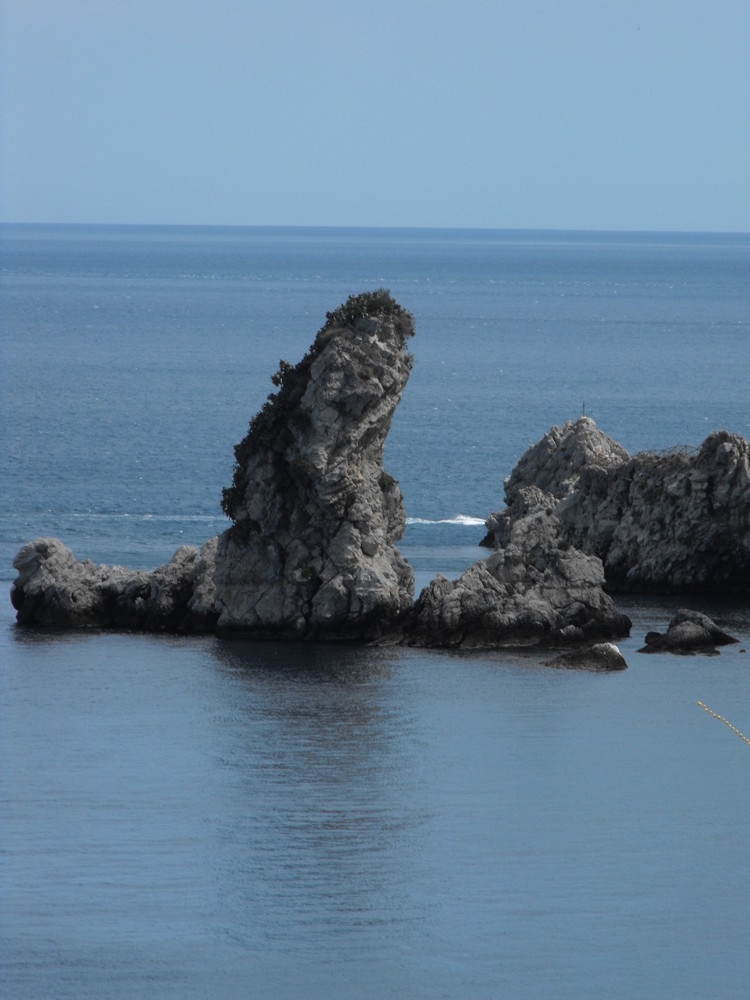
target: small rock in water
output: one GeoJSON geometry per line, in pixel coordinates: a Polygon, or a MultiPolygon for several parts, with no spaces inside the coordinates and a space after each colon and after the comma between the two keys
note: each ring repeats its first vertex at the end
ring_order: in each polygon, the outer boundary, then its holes
{"type": "Polygon", "coordinates": [[[573,649],[563,653],[546,665],[571,669],[580,669],[605,672],[627,669],[627,663],[616,644],[605,642],[586,647],[573,649]]]}
{"type": "Polygon", "coordinates": [[[688,654],[700,652],[709,655],[717,655],[716,646],[727,645],[740,641],[726,633],[707,616],[701,613],[687,609],[680,609],[670,622],[666,633],[650,632],[645,636],[645,645],[638,652],[652,653],[665,651],[681,654],[688,654]]]}

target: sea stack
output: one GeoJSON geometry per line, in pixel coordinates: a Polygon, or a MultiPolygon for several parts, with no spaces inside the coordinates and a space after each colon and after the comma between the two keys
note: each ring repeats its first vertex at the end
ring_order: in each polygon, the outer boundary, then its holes
{"type": "Polygon", "coordinates": [[[330,314],[307,355],[294,367],[283,362],[273,381],[279,388],[252,422],[246,438],[237,446],[234,480],[223,492],[223,508],[235,525],[202,549],[195,594],[190,603],[191,617],[199,622],[216,617],[216,629],[307,638],[339,637],[364,638],[398,618],[413,602],[414,574],[396,546],[407,524],[399,483],[383,469],[384,446],[393,416],[408,379],[413,361],[405,346],[414,332],[414,320],[383,290],[350,297],[344,305],[330,314]]]}
{"type": "Polygon", "coordinates": [[[22,548],[13,564],[19,572],[10,594],[19,623],[232,632],[268,637],[321,638],[368,638],[394,623],[413,603],[414,575],[396,546],[406,526],[403,498],[397,482],[383,468],[384,444],[413,363],[406,344],[414,332],[414,320],[384,289],[350,297],[344,305],[330,313],[306,356],[295,366],[282,361],[273,382],[277,386],[235,450],[234,480],[223,492],[223,508],[234,523],[226,532],[206,543],[199,552],[183,546],[169,565],[149,574],[80,561],[57,539],[38,539],[22,548]]]}

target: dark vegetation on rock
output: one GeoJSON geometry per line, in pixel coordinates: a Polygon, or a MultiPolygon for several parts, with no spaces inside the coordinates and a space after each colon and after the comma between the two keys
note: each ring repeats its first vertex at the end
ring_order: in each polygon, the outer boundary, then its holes
{"type": "Polygon", "coordinates": [[[413,363],[405,345],[414,332],[413,318],[382,289],[352,297],[329,315],[306,356],[294,367],[283,361],[273,381],[278,388],[251,423],[247,437],[236,447],[233,482],[223,493],[223,507],[234,523],[225,533],[207,542],[199,551],[185,547],[169,565],[149,574],[79,562],[58,540],[40,539],[23,548],[14,562],[19,573],[11,594],[19,622],[194,631],[214,630],[269,637],[368,639],[397,620],[413,606],[414,574],[395,546],[405,528],[405,512],[398,482],[382,468],[385,440],[413,363]]]}

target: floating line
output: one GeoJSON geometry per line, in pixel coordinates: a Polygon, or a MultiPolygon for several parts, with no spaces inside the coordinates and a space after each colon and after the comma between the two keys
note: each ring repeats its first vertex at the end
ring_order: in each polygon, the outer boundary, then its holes
{"type": "Polygon", "coordinates": [[[723,722],[737,735],[747,744],[750,745],[750,738],[747,737],[741,732],[728,720],[724,717],[713,711],[700,701],[697,702],[699,707],[703,708],[706,713],[723,722]]]}

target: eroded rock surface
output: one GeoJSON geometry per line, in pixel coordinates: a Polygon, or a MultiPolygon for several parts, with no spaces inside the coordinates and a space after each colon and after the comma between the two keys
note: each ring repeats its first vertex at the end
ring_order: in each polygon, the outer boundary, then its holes
{"type": "Polygon", "coordinates": [[[237,447],[234,481],[224,492],[223,507],[235,524],[200,550],[181,548],[169,565],[149,574],[78,561],[60,541],[42,538],[24,547],[14,561],[19,573],[11,595],[21,623],[237,631],[267,636],[364,638],[393,621],[413,605],[414,576],[396,545],[406,525],[403,498],[397,482],[382,468],[386,436],[410,372],[412,359],[405,346],[414,332],[414,320],[383,290],[354,297],[330,314],[306,357],[295,367],[283,362],[273,381],[279,388],[252,422],[247,436],[237,447]]]}
{"type": "MultiPolygon", "coordinates": [[[[506,498],[511,508],[520,488],[534,486],[550,491],[564,539],[579,549],[602,559],[608,588],[621,591],[666,593],[695,592],[750,594],[750,445],[746,439],[723,430],[710,435],[699,449],[630,455],[598,429],[588,417],[552,430],[523,456],[506,482],[506,498]]],[[[490,515],[486,545],[503,545],[508,511],[490,515]]]]}
{"type": "Polygon", "coordinates": [[[393,415],[410,374],[412,359],[405,346],[414,332],[413,318],[383,292],[354,298],[330,316],[307,357],[294,369],[283,365],[276,379],[281,390],[252,423],[247,437],[236,449],[237,461],[233,485],[224,492],[224,508],[236,524],[203,550],[191,612],[199,617],[217,614],[217,628],[308,637],[331,634],[361,637],[395,619],[413,605],[414,573],[396,547],[407,523],[402,494],[396,481],[383,468],[384,446],[393,415]]]}
{"type": "Polygon", "coordinates": [[[584,416],[575,421],[567,421],[562,427],[554,426],[535,444],[526,451],[505,481],[504,486],[507,503],[512,503],[521,488],[535,486],[559,499],[563,498],[575,490],[582,471],[591,466],[613,470],[628,461],[630,457],[628,451],[599,429],[593,419],[584,416]]]}
{"type": "Polygon", "coordinates": [[[439,576],[419,595],[405,640],[414,645],[471,649],[529,645],[565,645],[587,639],[627,636],[631,624],[628,618],[616,610],[610,597],[603,591],[604,575],[600,560],[575,549],[562,538],[552,496],[535,487],[519,489],[503,524],[502,547],[464,572],[456,582],[439,576]]]}
{"type": "Polygon", "coordinates": [[[95,565],[91,560],[79,561],[59,539],[39,538],[23,547],[13,561],[18,574],[11,591],[11,598],[19,623],[77,627],[94,625],[113,628],[170,629],[179,627],[184,620],[196,575],[197,550],[189,545],[181,547],[170,562],[151,572],[131,570],[118,566],[95,565]]]}

